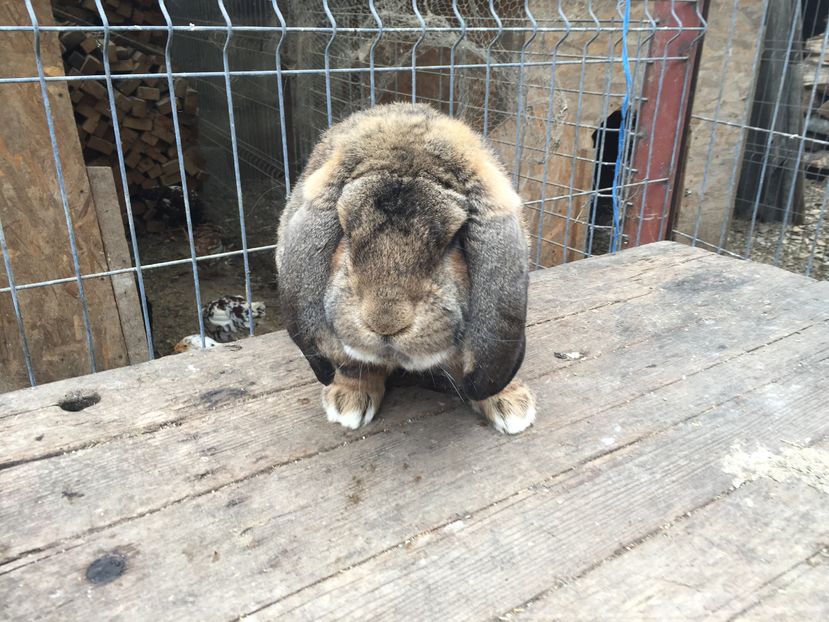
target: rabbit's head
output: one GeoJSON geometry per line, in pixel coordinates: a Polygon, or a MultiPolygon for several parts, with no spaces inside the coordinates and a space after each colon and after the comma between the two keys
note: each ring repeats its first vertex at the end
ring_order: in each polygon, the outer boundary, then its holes
{"type": "Polygon", "coordinates": [[[324,299],[326,315],[347,354],[360,361],[420,371],[445,363],[457,350],[463,338],[469,288],[468,268],[461,244],[461,230],[466,220],[462,196],[425,178],[399,176],[379,171],[346,184],[337,206],[339,221],[343,234],[332,257],[330,283],[324,299]]]}
{"type": "Polygon", "coordinates": [[[520,218],[521,202],[483,141],[466,126],[424,106],[390,105],[359,113],[329,130],[319,144],[282,216],[277,252],[283,313],[291,336],[301,348],[322,382],[330,382],[334,366],[350,360],[386,367],[422,371],[450,362],[462,365],[463,389],[471,399],[483,399],[503,389],[516,373],[523,357],[527,286],[527,241],[520,218]]]}

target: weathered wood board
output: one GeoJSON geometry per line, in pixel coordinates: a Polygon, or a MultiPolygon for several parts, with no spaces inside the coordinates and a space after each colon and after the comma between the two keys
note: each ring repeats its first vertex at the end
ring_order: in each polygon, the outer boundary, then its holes
{"type": "MultiPolygon", "coordinates": [[[[128,269],[133,267],[132,257],[128,246],[119,198],[112,169],[105,166],[89,166],[87,170],[93,200],[98,221],[105,254],[109,270],[128,269]]],[[[149,360],[147,341],[141,304],[135,276],[130,272],[112,276],[112,284],[130,365],[149,360]]]]}
{"type": "MultiPolygon", "coordinates": [[[[0,108],[0,214],[9,248],[13,273],[18,285],[75,276],[66,225],[39,83],[4,84],[0,89],[3,104],[0,108]]],[[[77,283],[69,283],[18,292],[37,383],[89,373],[91,367],[77,283]]],[[[105,271],[107,264],[66,83],[50,82],[48,89],[82,275],[105,271]]],[[[126,365],[128,360],[112,286],[108,278],[84,281],[98,369],[106,369],[126,365]]],[[[9,293],[0,294],[0,391],[29,386],[19,333],[9,293]]],[[[0,55],[6,76],[25,77],[37,76],[32,34],[24,32],[0,33],[0,55]]],[[[44,70],[48,76],[63,75],[58,36],[54,31],[41,33],[44,70]]],[[[11,25],[32,25],[23,2],[0,4],[0,23],[11,25]]],[[[39,0],[34,3],[41,25],[54,24],[49,1],[39,0]]],[[[8,287],[5,269],[0,262],[0,286],[8,287]]]]}
{"type": "Polygon", "coordinates": [[[328,424],[319,406],[319,385],[286,335],[275,333],[219,348],[0,395],[0,599],[6,619],[354,619],[595,619],[597,610],[617,613],[626,619],[727,618],[737,614],[754,619],[790,608],[802,619],[825,619],[825,544],[829,535],[829,459],[826,437],[829,427],[829,285],[766,266],[725,258],[679,244],[658,243],[533,274],[527,357],[521,374],[536,392],[541,409],[535,427],[511,439],[483,426],[456,397],[411,388],[391,390],[379,418],[357,433],[328,424]],[[77,394],[101,398],[78,412],[77,394]],[[555,357],[554,352],[581,352],[578,360],[555,357]]]}
{"type": "Polygon", "coordinates": [[[709,2],[708,25],[701,57],[690,127],[690,137],[684,171],[684,185],[679,214],[674,227],[677,241],[689,243],[695,235],[705,248],[719,248],[725,240],[732,217],[748,132],[743,126],[749,124],[750,106],[755,91],[756,77],[753,72],[757,55],[761,52],[764,17],[763,2],[740,0],[736,8],[733,1],[709,2]]]}

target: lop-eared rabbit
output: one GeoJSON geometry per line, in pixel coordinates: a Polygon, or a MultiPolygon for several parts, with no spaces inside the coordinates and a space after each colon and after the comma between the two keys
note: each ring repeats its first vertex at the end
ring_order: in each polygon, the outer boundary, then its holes
{"type": "Polygon", "coordinates": [[[282,311],[288,332],[323,385],[322,403],[328,419],[353,430],[372,421],[383,399],[387,376],[397,370],[447,375],[465,399],[501,432],[518,434],[534,422],[536,408],[532,392],[515,376],[524,358],[528,279],[528,243],[521,216],[522,203],[484,139],[462,122],[450,118],[425,105],[391,104],[356,113],[326,131],[316,146],[284,209],[279,226],[276,256],[282,311]]]}

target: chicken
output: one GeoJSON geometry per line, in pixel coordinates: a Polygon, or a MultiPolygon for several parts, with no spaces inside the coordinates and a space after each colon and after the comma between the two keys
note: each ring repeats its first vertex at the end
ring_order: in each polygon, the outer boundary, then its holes
{"type": "Polygon", "coordinates": [[[211,302],[203,308],[203,317],[206,334],[219,343],[225,343],[245,337],[249,331],[251,317],[254,322],[265,316],[267,306],[262,302],[252,302],[249,308],[245,298],[241,296],[224,296],[211,302]]]}
{"type": "MultiPolygon", "coordinates": [[[[201,349],[201,341],[199,333],[185,337],[176,344],[173,349],[175,353],[180,353],[188,351],[193,351],[201,349]]],[[[205,336],[205,349],[215,348],[221,345],[210,337],[205,336]]]]}

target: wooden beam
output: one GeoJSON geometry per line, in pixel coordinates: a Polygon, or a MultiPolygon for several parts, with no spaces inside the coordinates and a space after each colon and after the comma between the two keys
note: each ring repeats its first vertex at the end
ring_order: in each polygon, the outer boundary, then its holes
{"type": "MultiPolygon", "coordinates": [[[[693,103],[694,81],[701,42],[699,28],[701,24],[697,7],[692,3],[676,4],[667,0],[655,0],[652,9],[653,18],[669,27],[656,32],[651,43],[652,54],[658,57],[665,54],[670,58],[687,56],[688,60],[672,60],[653,63],[646,70],[642,96],[644,102],[639,110],[638,126],[641,137],[636,141],[632,166],[635,171],[631,181],[643,187],[633,195],[624,226],[625,246],[635,246],[665,239],[668,234],[672,208],[677,199],[681,166],[688,117],[693,103]],[[653,179],[665,179],[657,183],[649,182],[653,179]],[[681,22],[682,30],[676,30],[681,22]]],[[[700,9],[704,12],[708,2],[703,2],[700,9]]]]}
{"type": "MultiPolygon", "coordinates": [[[[125,269],[133,266],[123,222],[118,194],[111,167],[89,166],[87,170],[108,266],[110,270],[125,269]]],[[[113,276],[111,280],[128,354],[130,365],[149,360],[146,334],[143,321],[143,315],[135,278],[132,273],[124,273],[113,276]]]]}

